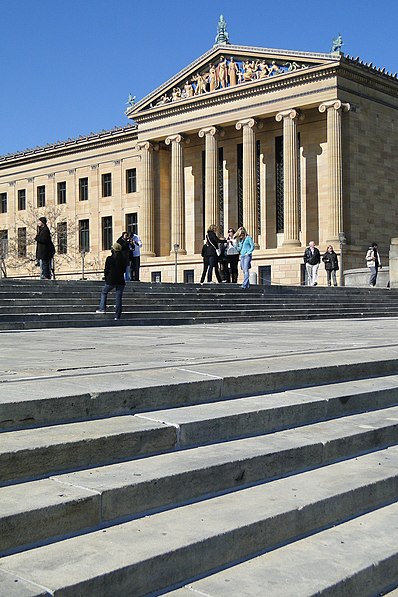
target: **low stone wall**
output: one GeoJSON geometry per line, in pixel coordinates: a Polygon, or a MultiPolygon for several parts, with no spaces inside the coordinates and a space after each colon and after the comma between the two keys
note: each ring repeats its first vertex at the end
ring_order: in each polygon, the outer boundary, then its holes
{"type": "MultiPolygon", "coordinates": [[[[366,268],[362,268],[347,270],[344,271],[344,280],[345,286],[356,287],[365,287],[369,286],[369,282],[370,272],[369,268],[365,267],[366,268]]],[[[377,282],[376,287],[381,288],[386,288],[389,283],[389,267],[383,267],[378,273],[377,282]]]]}

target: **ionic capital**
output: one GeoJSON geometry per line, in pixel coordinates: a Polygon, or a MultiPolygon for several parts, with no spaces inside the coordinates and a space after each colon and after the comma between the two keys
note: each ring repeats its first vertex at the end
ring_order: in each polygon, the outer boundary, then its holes
{"type": "Polygon", "coordinates": [[[275,118],[277,122],[281,122],[284,119],[288,118],[291,120],[302,120],[304,119],[304,115],[298,110],[294,109],[290,109],[288,110],[282,111],[276,114],[275,118]]]}
{"type": "Polygon", "coordinates": [[[337,111],[341,110],[342,111],[346,111],[346,112],[350,110],[350,104],[348,103],[344,103],[340,100],[339,99],[335,99],[330,101],[324,102],[319,106],[319,112],[324,113],[327,109],[332,108],[337,111]]]}
{"type": "Polygon", "coordinates": [[[235,126],[236,129],[239,130],[246,126],[251,129],[256,128],[260,129],[264,126],[262,121],[257,121],[253,118],[249,118],[247,119],[243,119],[237,122],[235,126]]]}
{"type": "Polygon", "coordinates": [[[185,142],[187,145],[190,141],[190,138],[185,136],[181,134],[175,134],[177,135],[172,135],[168,136],[165,140],[166,145],[169,145],[174,142],[179,144],[185,142]]]}
{"type": "Polygon", "coordinates": [[[158,143],[154,143],[147,141],[144,141],[137,143],[135,147],[136,150],[140,150],[144,149],[151,152],[153,151],[157,151],[159,149],[159,145],[158,143]]]}
{"type": "Polygon", "coordinates": [[[206,127],[200,130],[199,130],[198,134],[200,138],[202,138],[206,135],[214,136],[219,135],[217,136],[223,137],[225,133],[226,132],[222,129],[213,126],[209,127],[206,127]]]}

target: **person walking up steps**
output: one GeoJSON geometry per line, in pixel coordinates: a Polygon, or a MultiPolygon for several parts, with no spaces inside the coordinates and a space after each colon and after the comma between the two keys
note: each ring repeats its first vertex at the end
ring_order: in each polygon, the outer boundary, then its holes
{"type": "Polygon", "coordinates": [[[115,300],[116,304],[115,309],[115,320],[119,320],[121,318],[122,310],[122,298],[125,286],[125,279],[124,275],[125,271],[125,260],[122,254],[122,246],[118,243],[114,243],[111,250],[111,255],[106,258],[104,273],[105,280],[105,284],[102,290],[99,306],[96,313],[106,314],[107,299],[108,293],[115,288],[115,300]]]}

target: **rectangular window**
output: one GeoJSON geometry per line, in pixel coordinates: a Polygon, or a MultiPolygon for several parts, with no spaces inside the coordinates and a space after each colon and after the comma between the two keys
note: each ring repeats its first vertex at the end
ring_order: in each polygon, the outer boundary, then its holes
{"type": "Polygon", "coordinates": [[[87,201],[88,199],[88,178],[80,178],[79,181],[79,200],[82,201],[87,201]]]}
{"type": "Polygon", "coordinates": [[[138,234],[138,214],[136,213],[129,213],[131,214],[126,214],[125,219],[125,229],[130,235],[133,234],[138,234]]]}
{"type": "Polygon", "coordinates": [[[18,190],[18,210],[26,210],[26,191],[25,189],[22,189],[18,190]]]}
{"type": "Polygon", "coordinates": [[[45,198],[46,200],[45,193],[45,187],[44,185],[42,186],[38,186],[37,189],[37,207],[39,208],[41,207],[45,207],[45,198]]]}
{"type": "Polygon", "coordinates": [[[271,285],[271,266],[269,265],[267,266],[259,266],[258,271],[259,284],[262,285],[271,285]]]}
{"type": "Polygon", "coordinates": [[[126,192],[128,193],[132,193],[136,192],[137,189],[136,184],[136,168],[132,168],[134,169],[128,169],[126,172],[126,192]]]}
{"type": "Polygon", "coordinates": [[[4,193],[0,193],[0,213],[7,213],[7,194],[5,191],[4,193]]]}
{"type": "Polygon", "coordinates": [[[17,250],[18,256],[19,258],[23,258],[27,256],[27,238],[26,227],[21,227],[23,228],[18,228],[17,235],[17,243],[18,241],[17,250]]]}
{"type": "Polygon", "coordinates": [[[161,271],[155,271],[151,272],[151,282],[154,283],[161,283],[161,271]]]}
{"type": "Polygon", "coordinates": [[[8,256],[8,230],[0,230],[0,259],[6,259],[8,256]]]}
{"type": "Polygon", "coordinates": [[[193,284],[194,282],[194,270],[184,270],[183,274],[184,278],[184,284],[193,284]]]}
{"type": "Polygon", "coordinates": [[[102,217],[102,249],[105,250],[109,250],[112,246],[112,239],[113,235],[112,226],[112,216],[102,217]]]}
{"type": "Polygon", "coordinates": [[[89,219],[79,220],[79,252],[81,253],[82,251],[86,252],[86,253],[90,251],[90,244],[89,223],[89,219]]]}
{"type": "Polygon", "coordinates": [[[61,222],[57,224],[57,250],[58,254],[66,254],[67,252],[67,223],[65,222],[61,222]]]}
{"type": "Polygon", "coordinates": [[[104,197],[108,197],[112,195],[112,177],[111,173],[107,173],[102,175],[102,196],[104,197]]]}
{"type": "Polygon", "coordinates": [[[57,183],[57,200],[58,204],[65,204],[66,202],[66,182],[64,181],[62,182],[57,183]]]}

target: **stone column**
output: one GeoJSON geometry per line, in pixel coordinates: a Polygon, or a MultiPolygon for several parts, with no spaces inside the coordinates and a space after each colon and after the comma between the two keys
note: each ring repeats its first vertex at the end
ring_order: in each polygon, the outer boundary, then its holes
{"type": "Polygon", "coordinates": [[[185,243],[185,212],[184,189],[184,169],[183,146],[184,139],[182,135],[178,134],[165,138],[166,145],[171,145],[171,240],[172,246],[169,254],[174,254],[173,244],[178,244],[179,248],[178,252],[182,254],[186,254],[185,243]]]}
{"type": "Polygon", "coordinates": [[[198,134],[201,138],[205,137],[205,228],[207,231],[210,225],[220,226],[219,194],[218,175],[218,148],[217,137],[223,133],[213,126],[201,129],[198,134]]]}
{"type": "Polygon", "coordinates": [[[389,270],[390,288],[398,288],[398,238],[391,238],[391,241],[389,253],[389,270]]]}
{"type": "Polygon", "coordinates": [[[155,147],[151,142],[142,142],[137,144],[136,148],[141,150],[141,161],[142,165],[141,172],[140,190],[141,196],[141,206],[138,232],[142,242],[141,256],[155,256],[155,242],[154,209],[155,198],[154,187],[154,179],[153,154],[155,147]]]}
{"type": "Polygon", "coordinates": [[[339,99],[334,100],[322,103],[319,107],[320,113],[327,112],[327,139],[329,206],[328,228],[327,237],[327,243],[336,243],[339,239],[339,232],[343,231],[342,165],[341,132],[341,117],[342,111],[347,111],[351,108],[349,104],[343,104],[339,99]]]}
{"type": "Polygon", "coordinates": [[[299,238],[299,225],[298,216],[299,212],[298,203],[298,153],[297,130],[297,121],[300,116],[298,111],[294,109],[290,109],[277,114],[275,119],[279,122],[283,121],[283,165],[284,187],[284,237],[283,246],[292,247],[301,245],[299,238]]]}
{"type": "Polygon", "coordinates": [[[257,173],[256,162],[256,144],[255,131],[256,127],[260,128],[262,127],[252,118],[239,121],[236,125],[237,130],[243,129],[243,224],[252,238],[258,249],[258,219],[257,190],[256,177],[257,173]]]}

